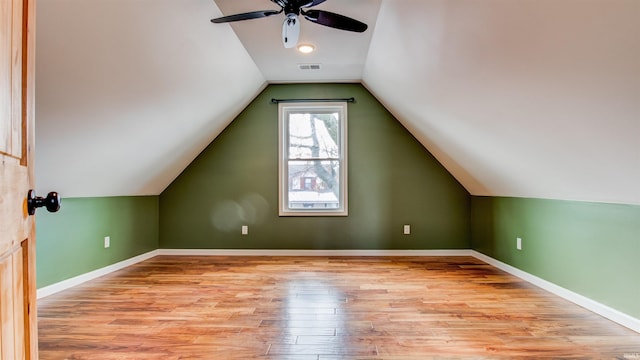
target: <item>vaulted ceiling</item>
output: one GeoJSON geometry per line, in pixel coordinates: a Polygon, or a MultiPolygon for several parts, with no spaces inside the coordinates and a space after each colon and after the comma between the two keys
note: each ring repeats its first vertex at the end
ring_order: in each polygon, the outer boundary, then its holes
{"type": "Polygon", "coordinates": [[[283,17],[277,16],[229,24],[212,24],[209,19],[232,13],[279,8],[266,0],[39,0],[37,11],[36,78],[36,180],[39,193],[57,189],[63,197],[81,197],[159,194],[268,83],[321,81],[362,82],[472,194],[640,204],[640,14],[640,0],[349,0],[329,0],[316,7],[356,18],[370,25],[365,33],[349,33],[302,21],[301,41],[313,43],[318,51],[307,56],[282,47],[280,36],[283,17]],[[302,71],[297,64],[320,63],[321,70],[302,71]]]}

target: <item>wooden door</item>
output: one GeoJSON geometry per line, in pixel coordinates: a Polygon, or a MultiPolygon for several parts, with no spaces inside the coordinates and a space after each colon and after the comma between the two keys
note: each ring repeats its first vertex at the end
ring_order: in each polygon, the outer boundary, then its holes
{"type": "Polygon", "coordinates": [[[26,204],[27,191],[33,187],[33,165],[32,157],[34,113],[34,8],[35,0],[0,0],[0,220],[0,360],[29,359],[37,359],[37,341],[35,267],[35,226],[34,217],[28,215],[26,204]]]}

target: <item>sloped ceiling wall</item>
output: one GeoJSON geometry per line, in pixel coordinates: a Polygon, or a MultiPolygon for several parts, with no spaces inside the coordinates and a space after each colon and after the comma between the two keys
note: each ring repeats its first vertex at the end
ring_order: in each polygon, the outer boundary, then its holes
{"type": "Polygon", "coordinates": [[[364,83],[450,171],[472,194],[563,199],[640,204],[640,0],[518,0],[449,1],[445,0],[395,0],[382,3],[364,74],[364,83]]]}
{"type": "MultiPolygon", "coordinates": [[[[382,0],[364,70],[363,82],[473,195],[533,197],[640,204],[640,3],[636,0],[382,0]]],[[[39,193],[55,190],[68,197],[159,194],[265,85],[265,78],[229,26],[210,26],[208,19],[222,15],[212,0],[39,0],[37,9],[36,178],[39,193]]]]}
{"type": "Polygon", "coordinates": [[[40,193],[56,190],[64,197],[76,197],[159,194],[195,157],[253,98],[266,85],[263,77],[230,28],[211,26],[209,19],[222,14],[211,0],[81,0],[40,0],[37,11],[36,76],[36,182],[40,193]]]}

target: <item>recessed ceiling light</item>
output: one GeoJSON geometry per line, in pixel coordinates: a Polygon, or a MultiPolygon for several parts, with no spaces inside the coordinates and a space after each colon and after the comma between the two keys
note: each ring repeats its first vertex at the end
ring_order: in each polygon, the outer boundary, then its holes
{"type": "Polygon", "coordinates": [[[314,50],[315,52],[315,46],[314,46],[310,44],[302,44],[297,47],[298,51],[304,54],[308,54],[313,52],[314,50]]]}

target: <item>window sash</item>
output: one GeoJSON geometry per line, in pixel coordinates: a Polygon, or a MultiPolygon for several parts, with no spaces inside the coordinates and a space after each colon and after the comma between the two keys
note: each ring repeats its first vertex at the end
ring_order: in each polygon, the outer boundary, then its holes
{"type": "Polygon", "coordinates": [[[348,216],[347,197],[347,148],[346,144],[347,118],[347,103],[300,103],[294,104],[279,103],[279,216],[348,216]],[[301,181],[306,178],[314,178],[312,189],[305,188],[301,181]],[[312,115],[328,115],[337,114],[337,123],[332,123],[332,119],[326,117],[322,120],[312,115]]]}

